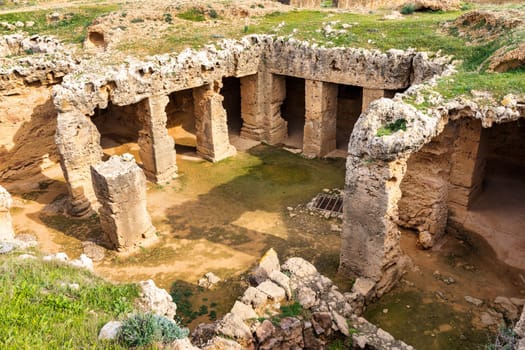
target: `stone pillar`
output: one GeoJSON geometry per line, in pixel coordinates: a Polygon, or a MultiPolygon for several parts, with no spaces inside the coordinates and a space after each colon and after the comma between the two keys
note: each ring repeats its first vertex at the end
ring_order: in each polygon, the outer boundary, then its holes
{"type": "Polygon", "coordinates": [[[404,266],[399,242],[400,238],[400,233],[396,223],[398,214],[398,202],[401,196],[400,183],[406,171],[406,158],[388,162],[377,160],[365,163],[361,157],[349,155],[347,162],[347,168],[344,203],[344,221],[339,271],[343,274],[365,277],[377,282],[377,292],[379,296],[390,288],[397,282],[403,271],[404,266]]]}
{"type": "Polygon", "coordinates": [[[362,107],[362,112],[365,112],[366,110],[373,101],[379,99],[383,97],[385,97],[385,90],[381,89],[375,89],[363,88],[362,107]]]}
{"type": "Polygon", "coordinates": [[[266,103],[264,111],[265,119],[264,125],[266,132],[264,141],[271,145],[282,143],[287,138],[287,123],[281,116],[281,106],[286,97],[286,84],[284,76],[275,75],[267,72],[262,72],[263,82],[265,84],[264,97],[266,103]]]}
{"type": "Polygon", "coordinates": [[[102,228],[108,240],[116,250],[121,250],[132,247],[144,239],[154,237],[155,229],[152,224],[150,217],[146,209],[146,179],[143,171],[135,162],[133,156],[126,154],[122,156],[113,156],[108,161],[100,163],[91,167],[94,190],[101,207],[99,213],[102,228]]]}
{"type": "Polygon", "coordinates": [[[9,211],[12,205],[12,200],[10,195],[7,190],[0,185],[0,240],[12,240],[14,237],[14,233],[13,229],[11,216],[9,211]]]}
{"type": "Polygon", "coordinates": [[[206,159],[213,161],[219,161],[236,154],[235,148],[230,144],[229,139],[226,112],[222,104],[223,96],[219,93],[221,85],[220,81],[216,81],[211,85],[207,85],[193,89],[195,109],[197,148],[197,152],[206,159]]]}
{"type": "Polygon", "coordinates": [[[90,166],[98,163],[102,158],[102,149],[100,145],[100,135],[96,127],[89,117],[76,110],[70,110],[70,111],[59,113],[57,117],[57,125],[55,139],[60,157],[60,163],[67,185],[70,196],[70,199],[67,210],[70,215],[80,217],[90,214],[92,211],[92,204],[96,203],[96,197],[93,190],[90,170],[90,166]]]}
{"type": "Polygon", "coordinates": [[[486,163],[487,143],[486,133],[482,133],[482,126],[480,121],[468,118],[464,118],[459,121],[458,135],[453,146],[453,153],[451,159],[450,185],[449,202],[452,217],[461,213],[465,213],[474,198],[481,192],[486,163]]]}
{"type": "Polygon", "coordinates": [[[243,123],[241,130],[241,137],[254,140],[261,141],[264,139],[264,134],[265,101],[267,98],[263,80],[259,74],[256,74],[240,78],[241,86],[241,112],[243,123]]]}
{"type": "Polygon", "coordinates": [[[175,177],[177,173],[175,144],[172,137],[168,134],[167,125],[167,117],[165,109],[169,101],[168,96],[162,95],[160,96],[152,96],[144,100],[140,104],[139,117],[143,125],[143,129],[139,131],[139,135],[138,144],[140,148],[139,154],[143,164],[143,168],[147,178],[156,183],[164,183],[175,177]]]}
{"type": "Polygon", "coordinates": [[[336,84],[327,83],[319,81],[305,80],[305,123],[303,143],[303,154],[308,157],[320,157],[325,155],[336,148],[336,132],[337,110],[337,101],[338,89],[336,84]]]}

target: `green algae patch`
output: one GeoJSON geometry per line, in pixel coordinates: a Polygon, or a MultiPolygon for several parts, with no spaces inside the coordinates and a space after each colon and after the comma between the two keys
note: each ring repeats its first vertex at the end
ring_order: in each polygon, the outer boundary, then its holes
{"type": "Polygon", "coordinates": [[[437,300],[435,296],[430,294],[427,299],[422,291],[402,291],[397,289],[385,295],[377,302],[369,306],[365,313],[365,318],[377,326],[387,330],[395,337],[418,349],[436,350],[440,349],[459,350],[479,349],[484,347],[488,340],[488,335],[485,331],[473,329],[471,322],[472,315],[466,312],[461,312],[454,310],[452,305],[437,300]]]}

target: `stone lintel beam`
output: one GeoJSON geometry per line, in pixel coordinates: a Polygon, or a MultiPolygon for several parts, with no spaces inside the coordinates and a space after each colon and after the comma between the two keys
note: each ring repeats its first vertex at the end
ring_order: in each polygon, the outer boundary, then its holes
{"type": "Polygon", "coordinates": [[[338,88],[336,84],[327,83],[319,81],[305,80],[305,121],[303,145],[303,154],[308,157],[320,157],[325,155],[336,148],[336,131],[337,109],[337,100],[338,88]]]}
{"type": "Polygon", "coordinates": [[[168,134],[167,125],[167,117],[165,109],[169,101],[169,97],[161,94],[156,96],[152,96],[142,101],[139,113],[140,118],[143,123],[143,129],[139,131],[139,138],[138,142],[140,149],[139,153],[143,164],[143,168],[147,178],[156,183],[165,183],[177,176],[176,153],[173,138],[168,134]]]}
{"type": "Polygon", "coordinates": [[[270,73],[267,70],[259,73],[263,80],[264,87],[264,98],[266,102],[264,108],[265,117],[264,126],[266,132],[264,141],[271,145],[282,143],[287,138],[287,122],[281,117],[281,106],[286,97],[286,84],[284,76],[277,75],[270,73]]]}
{"type": "Polygon", "coordinates": [[[101,205],[99,213],[102,228],[110,244],[117,250],[122,250],[133,247],[145,239],[153,237],[155,232],[151,219],[146,209],[146,179],[143,171],[135,162],[133,156],[126,154],[122,156],[113,156],[107,161],[91,166],[91,170],[94,190],[98,200],[101,205]]]}
{"type": "Polygon", "coordinates": [[[221,86],[220,81],[214,81],[212,84],[193,89],[197,144],[197,152],[203,157],[214,162],[227,158],[236,154],[236,149],[230,144],[229,139],[227,121],[227,114],[222,104],[223,96],[219,93],[221,86]]]}

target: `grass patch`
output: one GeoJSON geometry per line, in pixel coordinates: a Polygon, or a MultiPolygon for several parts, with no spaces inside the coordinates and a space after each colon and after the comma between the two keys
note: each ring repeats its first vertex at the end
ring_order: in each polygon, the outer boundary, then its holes
{"type": "Polygon", "coordinates": [[[196,8],[192,8],[178,14],[177,13],[177,17],[178,17],[185,20],[197,22],[201,22],[206,20],[205,14],[203,10],[196,8]]]}
{"type": "Polygon", "coordinates": [[[406,125],[407,121],[404,119],[399,119],[394,122],[390,123],[389,123],[385,126],[378,129],[377,134],[378,137],[391,135],[396,132],[402,130],[402,131],[406,131],[406,125]]]}
{"type": "Polygon", "coordinates": [[[97,341],[98,332],[104,324],[132,310],[132,301],[139,295],[136,285],[126,284],[115,285],[104,281],[85,271],[59,264],[28,260],[21,261],[11,256],[0,256],[0,300],[2,307],[0,314],[0,349],[56,349],[61,348],[78,349],[82,348],[99,349],[120,349],[117,344],[102,344],[97,341]],[[76,282],[80,287],[76,289],[67,286],[76,282]]]}
{"type": "MultiPolygon", "coordinates": [[[[119,5],[98,5],[96,6],[84,6],[73,8],[69,8],[62,13],[62,19],[55,22],[48,21],[47,16],[50,10],[42,10],[4,14],[0,15],[0,22],[5,21],[11,23],[18,21],[24,22],[31,21],[35,22],[34,26],[29,28],[23,28],[29,35],[38,34],[49,34],[54,35],[68,43],[79,43],[83,42],[87,34],[87,28],[95,18],[102,16],[118,9],[119,5]]],[[[13,33],[7,29],[0,28],[0,34],[8,34],[13,33]]]]}

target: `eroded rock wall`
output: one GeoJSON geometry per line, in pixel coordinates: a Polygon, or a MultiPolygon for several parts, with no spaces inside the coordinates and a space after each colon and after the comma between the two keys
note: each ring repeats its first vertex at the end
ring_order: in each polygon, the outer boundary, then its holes
{"type": "Polygon", "coordinates": [[[340,271],[344,273],[357,273],[378,282],[378,296],[394,284],[401,271],[398,224],[416,230],[424,247],[429,247],[451,222],[462,222],[458,214],[464,213],[481,188],[486,154],[486,138],[481,128],[489,128],[495,123],[505,123],[523,118],[521,110],[516,103],[507,106],[479,105],[473,101],[455,100],[424,113],[404,103],[400,97],[393,100],[382,99],[372,103],[367,112],[360,117],[350,138],[345,190],[344,219],[340,271]],[[400,130],[378,137],[378,129],[400,119],[406,120],[406,131],[400,130]]]}
{"type": "MultiPolygon", "coordinates": [[[[148,62],[131,61],[119,67],[104,67],[94,72],[89,61],[81,65],[74,74],[68,75],[60,86],[54,89],[54,103],[58,111],[56,140],[61,157],[61,161],[72,199],[71,213],[85,214],[94,198],[88,168],[100,160],[99,136],[90,118],[96,109],[105,109],[109,104],[121,106],[134,104],[154,96],[167,96],[176,91],[193,89],[197,149],[203,156],[211,160],[219,160],[234,154],[234,150],[229,143],[220,86],[223,77],[241,77],[241,104],[243,123],[241,134],[271,144],[281,143],[287,136],[287,124],[281,115],[281,106],[286,97],[285,75],[302,78],[324,84],[335,83],[362,86],[380,90],[393,90],[404,89],[413,82],[424,80],[442,71],[448,61],[439,59],[430,62],[425,55],[410,51],[391,50],[385,53],[360,49],[333,49],[319,48],[294,40],[276,39],[270,36],[248,36],[239,41],[226,40],[219,44],[219,48],[209,46],[200,51],[186,50],[177,55],[156,56],[148,62]],[[77,129],[82,129],[76,143],[70,142],[77,129]]],[[[319,119],[313,115],[331,115],[320,122],[324,129],[322,133],[314,133],[311,127],[307,134],[317,138],[310,143],[318,145],[310,153],[320,157],[329,147],[335,149],[331,118],[336,118],[335,103],[330,99],[325,101],[320,114],[312,109],[311,121],[319,119]]],[[[157,145],[162,151],[153,148],[155,162],[162,162],[163,156],[171,146],[166,135],[162,132],[165,142],[157,145]]],[[[148,177],[156,182],[160,177],[155,169],[148,177]]],[[[165,122],[160,122],[157,130],[161,132],[165,122]]]]}

